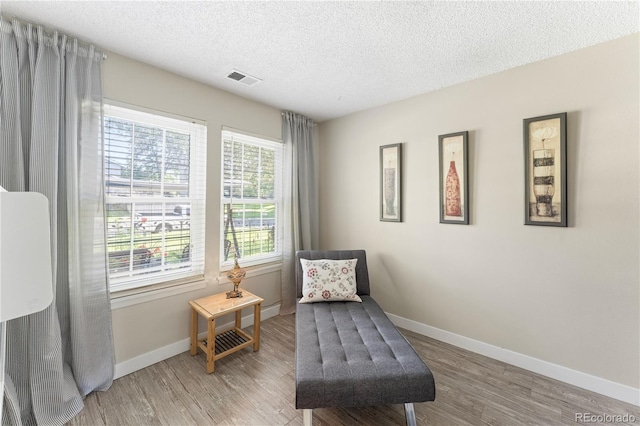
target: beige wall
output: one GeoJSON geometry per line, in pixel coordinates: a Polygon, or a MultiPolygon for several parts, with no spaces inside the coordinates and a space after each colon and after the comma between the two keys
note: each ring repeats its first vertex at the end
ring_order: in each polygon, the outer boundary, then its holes
{"type": "MultiPolygon", "coordinates": [[[[206,295],[228,290],[232,285],[220,285],[217,280],[219,274],[220,194],[220,149],[221,129],[223,125],[277,139],[281,139],[281,111],[176,75],[110,52],[104,64],[104,96],[109,99],[207,121],[208,142],[207,163],[207,197],[205,279],[208,285],[205,289],[113,310],[113,327],[116,362],[119,363],[186,339],[189,335],[189,317],[188,300],[206,295]]],[[[265,298],[264,307],[280,302],[280,272],[245,279],[241,286],[265,298]]]]}
{"type": "Polygon", "coordinates": [[[639,388],[639,258],[639,36],[635,35],[389,105],[323,123],[320,127],[320,190],[321,248],[364,248],[368,252],[373,294],[387,312],[447,331],[628,386],[639,388]],[[523,118],[568,111],[568,188],[569,228],[524,226],[523,118]],[[470,226],[439,224],[438,203],[438,135],[465,130],[470,131],[470,226]],[[404,142],[404,221],[399,223],[379,222],[379,145],[404,142]]]}

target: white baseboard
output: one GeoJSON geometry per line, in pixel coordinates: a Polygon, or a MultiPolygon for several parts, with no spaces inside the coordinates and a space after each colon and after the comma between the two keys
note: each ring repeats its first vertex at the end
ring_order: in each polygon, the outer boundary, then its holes
{"type": "Polygon", "coordinates": [[[516,352],[456,334],[395,315],[387,313],[391,321],[397,326],[435,339],[527,370],[594,392],[640,407],[640,389],[635,388],[555,364],[516,352]]]}
{"type": "MultiPolygon", "coordinates": [[[[116,364],[114,374],[114,379],[116,379],[144,368],[189,350],[190,348],[190,338],[186,338],[179,341],[116,364]]],[[[280,310],[280,304],[277,304],[261,309],[261,321],[278,315],[280,310]]],[[[242,317],[242,327],[246,327],[253,324],[254,316],[252,312],[251,314],[242,317]]],[[[223,331],[231,329],[234,325],[233,321],[229,322],[216,327],[216,331],[223,331]]],[[[203,338],[207,335],[204,331],[198,338],[203,338]]]]}
{"type": "MultiPolygon", "coordinates": [[[[387,313],[392,322],[397,326],[476,353],[558,380],[588,390],[625,402],[635,405],[640,407],[640,390],[635,388],[545,361],[440,329],[395,315],[387,313]]],[[[117,364],[115,366],[114,380],[186,351],[190,349],[190,338],[186,338],[179,341],[117,364]]],[[[280,303],[261,309],[261,320],[265,320],[279,314],[280,303]]],[[[246,327],[253,323],[253,313],[242,317],[242,326],[246,327]]],[[[233,325],[232,321],[216,328],[221,331],[231,329],[233,325]]],[[[202,332],[200,338],[204,337],[207,332],[202,332]]]]}

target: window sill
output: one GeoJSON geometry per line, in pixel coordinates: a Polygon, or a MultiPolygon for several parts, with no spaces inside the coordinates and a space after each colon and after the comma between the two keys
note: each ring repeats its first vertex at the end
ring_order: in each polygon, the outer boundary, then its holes
{"type": "Polygon", "coordinates": [[[120,291],[111,293],[111,310],[115,310],[126,307],[159,299],[206,288],[206,284],[204,277],[200,276],[187,279],[179,280],[158,285],[120,291]]]}
{"type": "MultiPolygon", "coordinates": [[[[245,279],[262,275],[282,270],[282,262],[275,262],[277,263],[272,263],[260,265],[261,266],[243,268],[246,272],[245,279]]],[[[220,275],[217,278],[219,285],[228,284],[232,282],[226,277],[226,271],[221,271],[220,275]]]]}

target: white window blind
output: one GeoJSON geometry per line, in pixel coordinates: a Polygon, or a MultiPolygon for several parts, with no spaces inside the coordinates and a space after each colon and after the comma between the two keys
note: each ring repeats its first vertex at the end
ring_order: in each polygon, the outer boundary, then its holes
{"type": "Polygon", "coordinates": [[[221,267],[227,267],[232,265],[236,256],[243,266],[262,264],[281,260],[282,171],[283,149],[282,143],[225,129],[222,133],[221,226],[221,267]]]}
{"type": "Polygon", "coordinates": [[[106,104],[104,118],[106,206],[107,214],[107,245],[111,291],[125,290],[193,277],[203,277],[204,270],[206,151],[206,124],[188,119],[182,119],[116,105],[106,104]]]}

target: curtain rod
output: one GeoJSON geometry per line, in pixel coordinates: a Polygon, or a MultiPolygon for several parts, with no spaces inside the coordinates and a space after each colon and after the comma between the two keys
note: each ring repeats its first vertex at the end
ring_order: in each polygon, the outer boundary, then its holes
{"type": "Polygon", "coordinates": [[[47,26],[43,24],[39,23],[32,22],[26,19],[12,15],[4,14],[0,14],[0,17],[10,22],[14,20],[19,22],[24,25],[31,25],[35,27],[42,27],[44,31],[46,36],[52,36],[54,32],[59,34],[57,35],[63,35],[70,39],[74,39],[79,41],[82,44],[87,46],[92,45],[98,53],[102,53],[102,59],[105,60],[108,58],[107,54],[103,52],[101,48],[90,42],[88,42],[77,37],[69,35],[62,31],[47,26]]]}
{"type": "MultiPolygon", "coordinates": [[[[317,123],[310,118],[309,118],[305,116],[302,116],[309,120],[311,120],[313,124],[312,125],[313,127],[317,126],[317,123]]],[[[285,113],[286,112],[281,112],[281,116],[284,117],[285,113]]]]}

